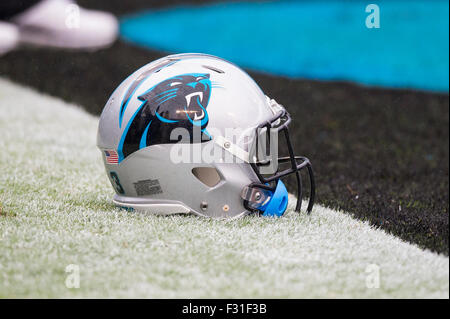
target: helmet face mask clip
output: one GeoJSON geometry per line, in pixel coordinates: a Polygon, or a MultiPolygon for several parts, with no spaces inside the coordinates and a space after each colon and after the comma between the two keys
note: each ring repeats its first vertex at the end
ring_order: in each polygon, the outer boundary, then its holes
{"type": "Polygon", "coordinates": [[[297,186],[297,199],[296,210],[300,212],[302,196],[302,183],[300,171],[306,169],[309,175],[310,195],[307,211],[310,212],[314,203],[315,187],[313,170],[307,157],[295,156],[287,128],[291,119],[285,108],[267,97],[249,75],[232,63],[214,56],[190,53],[169,56],[147,64],[125,79],[113,93],[105,106],[100,118],[97,140],[97,145],[102,153],[106,171],[116,194],[113,200],[116,205],[124,208],[161,214],[192,213],[202,216],[218,218],[236,218],[253,213],[265,216],[282,216],[288,206],[288,193],[282,179],[292,174],[296,176],[297,186]],[[278,134],[285,137],[289,156],[278,157],[278,134]],[[291,165],[288,169],[279,170],[278,163],[291,165]]]}

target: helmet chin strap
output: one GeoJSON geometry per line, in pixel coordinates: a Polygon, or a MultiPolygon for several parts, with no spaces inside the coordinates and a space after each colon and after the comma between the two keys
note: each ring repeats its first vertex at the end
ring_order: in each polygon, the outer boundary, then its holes
{"type": "Polygon", "coordinates": [[[287,208],[288,202],[288,193],[284,183],[279,179],[276,188],[270,200],[267,204],[259,209],[264,212],[263,216],[275,217],[279,217],[283,215],[287,208]]]}
{"type": "Polygon", "coordinates": [[[244,201],[245,208],[250,211],[259,211],[263,216],[272,217],[279,217],[283,215],[287,208],[288,200],[288,193],[284,183],[280,180],[278,180],[276,185],[274,188],[266,184],[261,184],[253,183],[246,187],[242,190],[241,197],[244,201]]]}

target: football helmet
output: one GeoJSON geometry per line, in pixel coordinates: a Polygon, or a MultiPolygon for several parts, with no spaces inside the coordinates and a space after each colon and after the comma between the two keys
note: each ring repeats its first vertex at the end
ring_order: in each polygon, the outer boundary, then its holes
{"type": "Polygon", "coordinates": [[[211,55],[188,53],[167,56],[143,66],[122,82],[109,98],[100,117],[97,140],[97,145],[101,151],[108,177],[116,193],[112,201],[119,207],[162,214],[189,213],[210,217],[231,218],[253,213],[269,216],[280,216],[285,212],[288,202],[288,193],[281,179],[293,174],[297,182],[297,211],[301,210],[302,186],[300,171],[305,168],[309,175],[310,192],[307,213],[311,212],[314,203],[315,189],[314,175],[310,161],[305,157],[295,155],[289,136],[288,127],[291,119],[284,107],[267,97],[248,74],[235,65],[225,60],[211,55]],[[285,138],[289,156],[278,157],[278,134],[285,138]],[[289,166],[281,170],[283,164],[289,166]]]}

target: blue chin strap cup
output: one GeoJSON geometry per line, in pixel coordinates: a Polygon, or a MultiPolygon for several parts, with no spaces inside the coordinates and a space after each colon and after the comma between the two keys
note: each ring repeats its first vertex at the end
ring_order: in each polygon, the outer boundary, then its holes
{"type": "Polygon", "coordinates": [[[276,188],[271,198],[267,204],[259,209],[264,212],[262,216],[277,217],[281,217],[287,209],[288,201],[288,193],[286,188],[283,182],[280,179],[277,184],[276,188]]]}
{"type": "Polygon", "coordinates": [[[263,216],[274,217],[279,217],[283,215],[287,208],[288,202],[288,193],[284,183],[280,180],[278,180],[275,190],[267,184],[263,185],[259,184],[258,186],[249,185],[243,189],[241,196],[244,201],[244,207],[250,211],[262,213],[263,216]]]}

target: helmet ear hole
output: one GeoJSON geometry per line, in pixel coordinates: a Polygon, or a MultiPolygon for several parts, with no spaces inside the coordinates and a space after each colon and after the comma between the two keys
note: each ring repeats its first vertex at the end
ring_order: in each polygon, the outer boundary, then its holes
{"type": "Polygon", "coordinates": [[[200,181],[207,186],[212,187],[216,186],[220,181],[221,180],[220,176],[217,171],[214,167],[197,167],[192,169],[192,172],[195,177],[200,181]]]}

